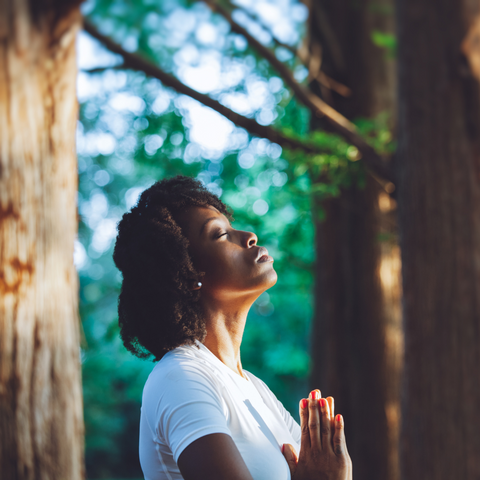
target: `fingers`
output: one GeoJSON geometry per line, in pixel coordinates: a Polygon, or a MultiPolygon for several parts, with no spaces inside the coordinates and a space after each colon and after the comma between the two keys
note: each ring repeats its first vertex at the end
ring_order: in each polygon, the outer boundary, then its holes
{"type": "Polygon", "coordinates": [[[282,447],[282,453],[284,456],[286,460],[290,470],[291,476],[291,478],[293,478],[294,474],[298,461],[297,453],[291,444],[284,444],[282,447]]]}
{"type": "Polygon", "coordinates": [[[346,441],[344,431],[344,421],[342,415],[338,414],[335,418],[335,431],[333,441],[334,453],[338,456],[346,455],[347,451],[346,445],[346,441]]]}
{"type": "Polygon", "coordinates": [[[332,449],[332,437],[331,420],[329,404],[325,398],[321,398],[319,402],[320,406],[321,422],[321,429],[320,427],[322,449],[332,449]]]}
{"type": "MultiPolygon", "coordinates": [[[[321,394],[319,390],[313,390],[310,394],[308,399],[302,399],[300,403],[300,410],[301,428],[302,436],[301,441],[303,446],[317,450],[328,449],[332,450],[334,448],[333,439],[335,431],[334,410],[334,400],[331,396],[326,399],[320,398],[321,394]]],[[[301,456],[303,455],[301,450],[301,456]]]]}
{"type": "Polygon", "coordinates": [[[334,421],[335,417],[335,413],[334,398],[330,396],[326,399],[329,405],[330,416],[331,420],[331,424],[332,436],[335,429],[335,423],[334,421]]]}
{"type": "MultiPolygon", "coordinates": [[[[299,411],[300,416],[301,436],[301,443],[302,447],[306,447],[310,448],[310,436],[308,424],[308,400],[303,398],[300,402],[299,411]]],[[[304,451],[304,448],[302,448],[301,451],[304,451]]]]}
{"type": "Polygon", "coordinates": [[[313,390],[310,394],[309,398],[308,407],[308,426],[310,437],[310,444],[312,449],[321,449],[322,447],[320,432],[321,425],[320,424],[320,417],[319,406],[320,390],[313,390]]]}

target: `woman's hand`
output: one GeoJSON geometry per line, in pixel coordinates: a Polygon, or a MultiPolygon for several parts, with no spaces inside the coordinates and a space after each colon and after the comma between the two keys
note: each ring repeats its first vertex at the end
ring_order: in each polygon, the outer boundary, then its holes
{"type": "Polygon", "coordinates": [[[292,480],[352,480],[352,463],[348,453],[345,438],[343,416],[337,415],[334,419],[334,401],[331,396],[326,399],[320,398],[320,390],[315,390],[310,393],[309,399],[301,399],[300,406],[301,429],[302,433],[300,454],[298,459],[293,447],[288,444],[284,445],[283,453],[290,467],[292,480]]]}

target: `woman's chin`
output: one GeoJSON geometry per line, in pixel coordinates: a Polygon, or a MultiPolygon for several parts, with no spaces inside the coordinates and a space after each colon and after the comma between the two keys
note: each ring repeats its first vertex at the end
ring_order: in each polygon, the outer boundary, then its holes
{"type": "Polygon", "coordinates": [[[267,289],[271,288],[273,286],[277,283],[278,277],[277,273],[274,269],[273,266],[267,277],[267,282],[265,282],[269,285],[265,288],[267,289]]]}

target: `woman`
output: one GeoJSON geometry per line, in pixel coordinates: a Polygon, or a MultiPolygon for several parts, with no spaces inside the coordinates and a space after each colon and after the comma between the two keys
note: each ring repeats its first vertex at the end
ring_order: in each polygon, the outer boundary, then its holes
{"type": "Polygon", "coordinates": [[[119,322],[123,341],[127,349],[141,357],[152,355],[159,361],[148,378],[143,393],[140,428],[140,460],[146,480],[182,479],[189,480],[217,479],[234,480],[352,480],[351,462],[346,448],[342,416],[334,417],[333,398],[323,399],[317,389],[300,402],[301,428],[263,382],[241,367],[240,346],[248,312],[255,300],[278,280],[271,258],[264,247],[258,247],[256,234],[234,229],[230,223],[232,217],[226,206],[198,182],[188,177],[179,176],[157,183],[143,192],[137,204],[119,223],[113,260],[124,276],[119,301],[119,322]]]}

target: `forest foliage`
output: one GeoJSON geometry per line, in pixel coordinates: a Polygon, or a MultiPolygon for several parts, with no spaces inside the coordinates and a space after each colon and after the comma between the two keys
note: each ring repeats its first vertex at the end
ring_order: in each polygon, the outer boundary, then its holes
{"type": "MultiPolygon", "coordinates": [[[[279,283],[257,300],[250,312],[242,346],[242,366],[261,378],[296,417],[299,397],[305,396],[310,365],[310,323],[312,315],[313,268],[315,257],[312,215],[322,216],[322,211],[312,211],[312,198],[338,195],[341,188],[355,182],[362,186],[366,172],[357,149],[335,134],[310,130],[310,111],[299,103],[272,65],[249,46],[244,37],[232,32],[228,22],[204,3],[181,0],[156,1],[98,0],[85,2],[82,13],[99,29],[130,52],[135,52],[193,87],[248,117],[326,152],[312,153],[284,149],[279,145],[251,135],[187,96],[178,94],[141,72],[121,69],[122,60],[82,32],[79,40],[80,60],[78,87],[80,111],[77,134],[79,177],[79,231],[74,256],[80,278],[80,304],[82,324],[82,359],[86,440],[86,463],[89,478],[133,478],[141,476],[138,460],[138,427],[142,387],[154,363],[136,359],[124,349],[119,338],[116,309],[121,277],[111,261],[117,221],[136,201],[140,192],[157,180],[178,174],[195,176],[233,208],[236,228],[254,231],[274,258],[279,283]]],[[[307,68],[292,51],[302,44],[308,12],[304,5],[293,0],[274,3],[243,0],[227,6],[239,22],[293,72],[296,80],[305,85],[310,81],[307,68]]],[[[356,124],[363,137],[380,153],[390,154],[395,146],[388,128],[388,112],[375,120],[357,119],[356,124]]],[[[372,41],[391,55],[395,55],[395,39],[374,31],[372,41]]]]}

